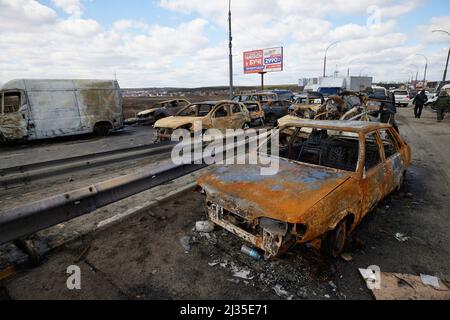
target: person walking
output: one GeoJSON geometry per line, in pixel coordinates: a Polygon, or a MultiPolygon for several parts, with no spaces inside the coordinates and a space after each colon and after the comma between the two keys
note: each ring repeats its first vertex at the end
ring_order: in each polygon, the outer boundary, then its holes
{"type": "Polygon", "coordinates": [[[421,118],[424,106],[428,101],[428,98],[424,89],[418,94],[417,94],[413,101],[414,106],[415,104],[414,113],[416,118],[419,119],[421,118]]]}
{"type": "Polygon", "coordinates": [[[437,120],[438,122],[442,122],[444,119],[444,115],[446,111],[446,109],[450,106],[449,103],[449,98],[448,93],[444,90],[443,89],[440,93],[438,98],[436,102],[435,101],[435,105],[437,109],[437,120]]]}

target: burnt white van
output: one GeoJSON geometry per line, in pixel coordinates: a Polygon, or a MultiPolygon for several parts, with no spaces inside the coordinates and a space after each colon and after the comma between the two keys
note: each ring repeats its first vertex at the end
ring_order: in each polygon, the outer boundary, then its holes
{"type": "Polygon", "coordinates": [[[100,135],[105,135],[114,130],[118,130],[124,128],[124,122],[121,91],[118,82],[113,80],[22,80],[13,80],[4,84],[0,91],[0,141],[30,140],[45,139],[57,137],[93,133],[100,135]]]}

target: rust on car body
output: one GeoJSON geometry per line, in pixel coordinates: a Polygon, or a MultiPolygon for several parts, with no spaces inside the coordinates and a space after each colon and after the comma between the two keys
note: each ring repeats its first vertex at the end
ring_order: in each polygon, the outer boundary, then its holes
{"type": "Polygon", "coordinates": [[[206,197],[209,217],[212,221],[266,252],[266,258],[277,257],[294,244],[322,240],[332,247],[330,253],[335,256],[343,250],[342,237],[337,230],[344,230],[345,234],[353,231],[367,213],[371,211],[381,200],[401,185],[405,173],[411,161],[411,148],[390,125],[371,122],[294,120],[278,131],[280,138],[280,153],[278,173],[272,176],[262,176],[259,165],[242,165],[220,166],[210,173],[201,177],[198,183],[206,197]]]}

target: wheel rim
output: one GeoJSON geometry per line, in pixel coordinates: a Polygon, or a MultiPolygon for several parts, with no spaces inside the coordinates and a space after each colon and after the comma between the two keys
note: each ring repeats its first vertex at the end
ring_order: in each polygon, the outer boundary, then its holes
{"type": "Polygon", "coordinates": [[[332,237],[330,245],[330,252],[332,256],[336,257],[340,254],[341,254],[344,248],[346,240],[347,232],[347,226],[345,222],[346,221],[342,221],[332,233],[332,237]]]}

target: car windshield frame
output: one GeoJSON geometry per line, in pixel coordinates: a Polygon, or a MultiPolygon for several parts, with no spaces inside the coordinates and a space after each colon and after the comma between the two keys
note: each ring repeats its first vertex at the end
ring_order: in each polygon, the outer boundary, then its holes
{"type": "Polygon", "coordinates": [[[211,113],[215,108],[217,106],[216,104],[202,103],[194,103],[196,104],[191,104],[187,106],[178,112],[175,116],[178,117],[195,117],[200,118],[205,117],[211,113]],[[210,106],[210,109],[207,114],[199,114],[199,110],[201,107],[202,106],[210,106]],[[196,106],[196,114],[194,115],[188,114],[190,115],[183,114],[185,111],[196,106]]]}
{"type": "Polygon", "coordinates": [[[267,137],[259,146],[257,150],[257,154],[267,157],[272,157],[267,153],[268,149],[267,145],[271,143],[272,136],[277,135],[280,140],[280,134],[287,130],[291,131],[292,135],[291,140],[295,134],[299,135],[301,132],[305,134],[311,134],[315,130],[323,130],[341,133],[340,135],[334,135],[332,136],[348,138],[357,141],[358,147],[357,154],[357,163],[354,171],[350,170],[346,170],[322,164],[315,164],[303,161],[295,160],[279,155],[277,157],[286,161],[314,167],[324,168],[326,170],[335,170],[339,172],[343,172],[362,177],[364,170],[364,157],[362,157],[361,148],[365,147],[364,146],[365,133],[349,130],[336,130],[315,126],[295,126],[285,125],[285,126],[278,128],[270,133],[267,137]],[[342,132],[348,134],[342,136],[342,132]]]}

